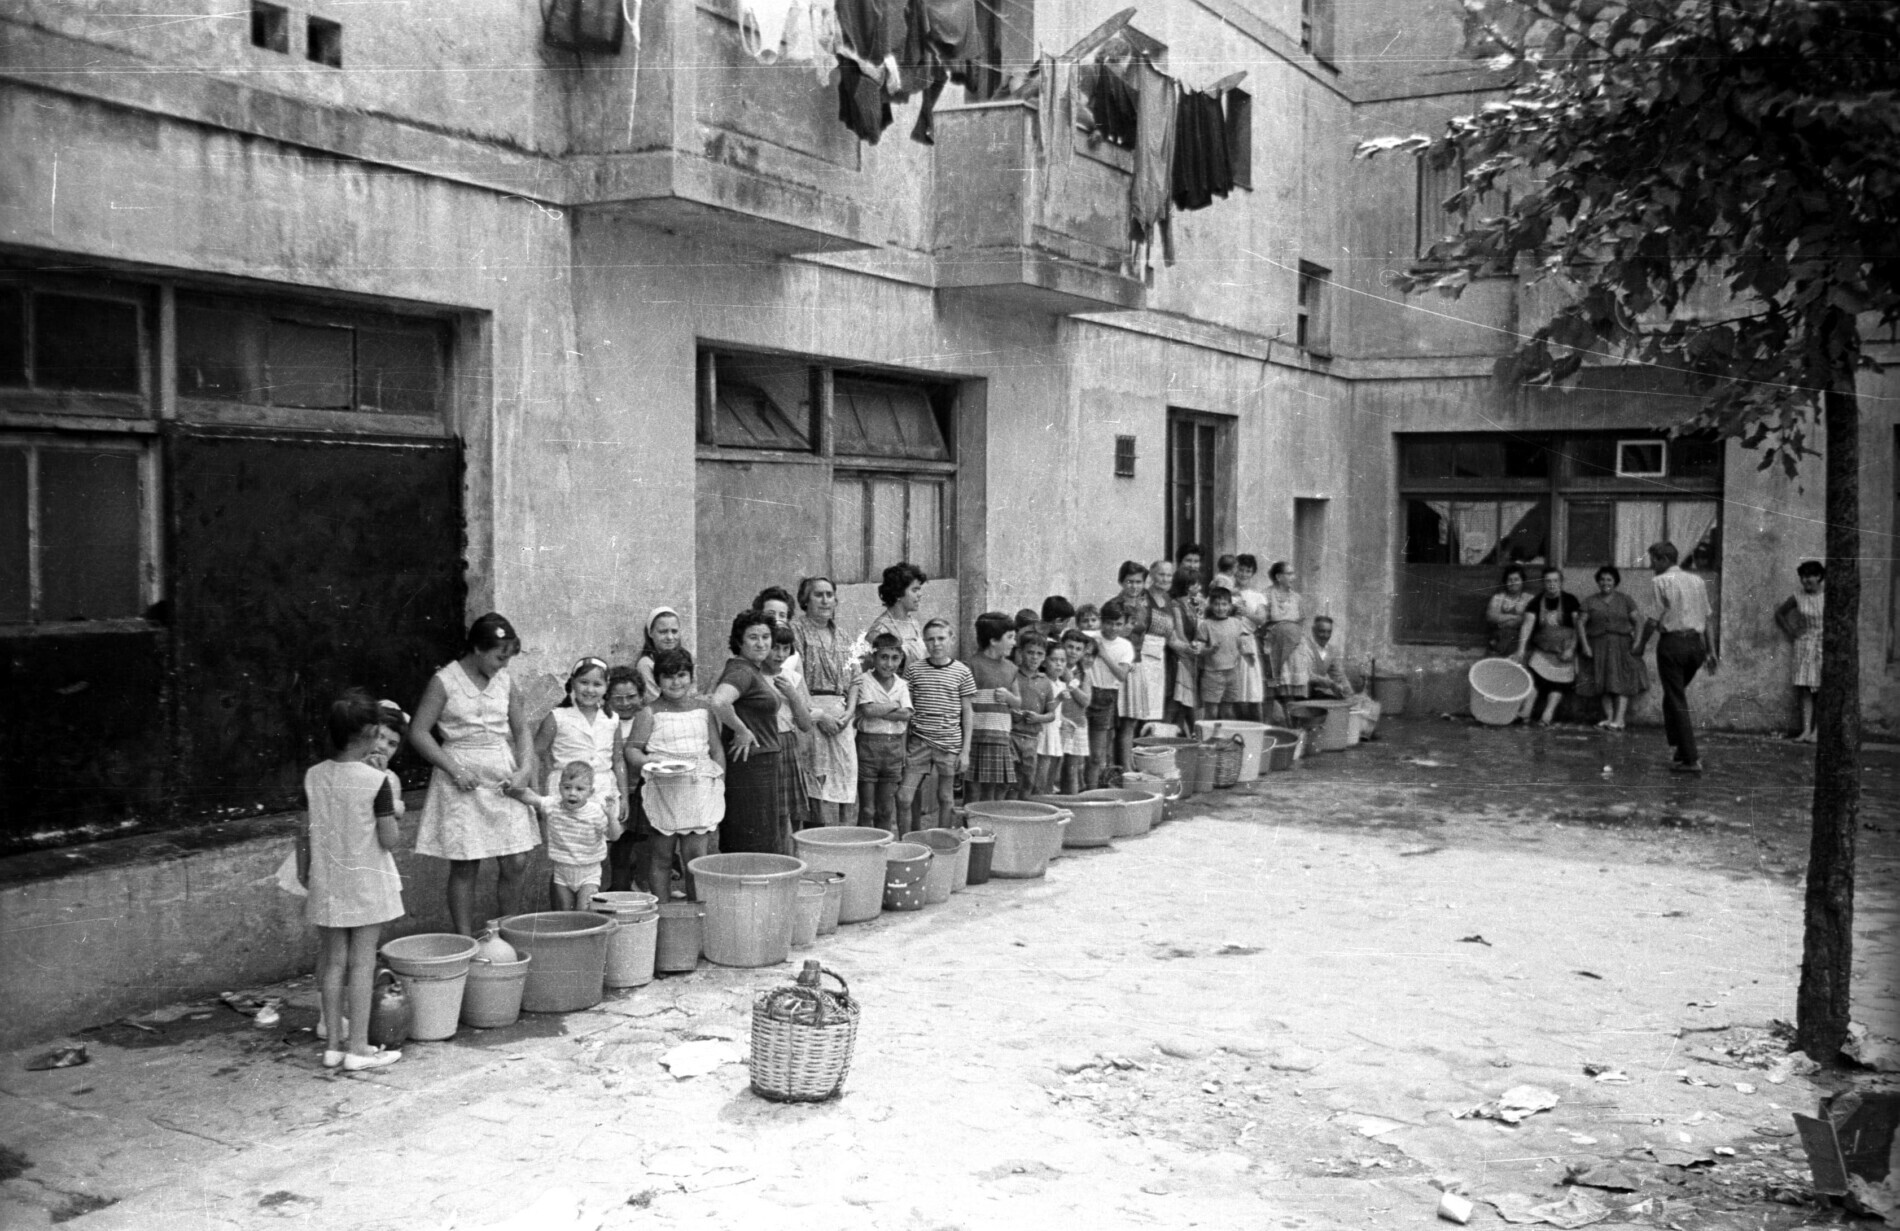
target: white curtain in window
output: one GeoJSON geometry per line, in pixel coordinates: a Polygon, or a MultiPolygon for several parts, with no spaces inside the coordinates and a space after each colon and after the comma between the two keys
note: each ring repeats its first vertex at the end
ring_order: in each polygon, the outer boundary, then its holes
{"type": "Polygon", "coordinates": [[[1620,566],[1626,568],[1644,568],[1648,566],[1647,548],[1665,537],[1665,507],[1662,501],[1625,501],[1616,503],[1615,557],[1620,566]]]}
{"type": "Polygon", "coordinates": [[[1451,530],[1454,537],[1455,559],[1461,565],[1481,565],[1495,553],[1498,537],[1498,506],[1495,502],[1480,503],[1453,503],[1450,514],[1451,530]]]}
{"type": "Polygon", "coordinates": [[[1719,501],[1678,501],[1669,503],[1667,514],[1667,539],[1674,543],[1685,560],[1690,557],[1715,526],[1719,513],[1719,501]]]}

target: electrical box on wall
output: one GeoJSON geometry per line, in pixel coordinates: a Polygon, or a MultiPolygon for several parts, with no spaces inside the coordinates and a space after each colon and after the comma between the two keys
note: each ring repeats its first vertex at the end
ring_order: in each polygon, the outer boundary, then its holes
{"type": "Polygon", "coordinates": [[[549,45],[566,50],[616,54],[620,51],[626,30],[626,10],[623,0],[549,0],[544,16],[544,39],[549,45]]]}
{"type": "Polygon", "coordinates": [[[1132,435],[1118,435],[1115,439],[1115,452],[1114,473],[1116,477],[1134,477],[1136,473],[1136,437],[1132,435]]]}

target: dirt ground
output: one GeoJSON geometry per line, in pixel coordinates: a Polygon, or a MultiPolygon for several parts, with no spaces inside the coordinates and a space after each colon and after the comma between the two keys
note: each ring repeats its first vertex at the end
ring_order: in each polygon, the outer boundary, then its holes
{"type": "MultiPolygon", "coordinates": [[[[263,1030],[210,999],[85,1032],[91,1063],[47,1073],[23,1070],[35,1050],[0,1057],[0,1227],[251,1228],[282,1222],[341,1228],[769,1227],[942,1229],[1035,1226],[1375,1229],[1434,1226],[1435,1178],[1461,1180],[1477,1203],[1471,1226],[1504,1226],[1499,1211],[1565,1199],[1565,1174],[1586,1173],[1568,1208],[1604,1227],[1779,1229],[1836,1224],[1843,1212],[1813,1197],[1790,1111],[1812,1111],[1823,1086],[1768,1069],[1783,1049],[1774,1023],[1793,1014],[1810,775],[1806,750],[1763,739],[1712,737],[1705,779],[1669,775],[1659,732],[1518,731],[1420,719],[1387,723],[1387,738],[1190,804],[1150,836],[1064,856],[1041,881],[991,881],[928,910],[849,926],[805,952],[846,975],[865,1010],[846,1094],[827,1105],[776,1106],[750,1095],[743,1064],[676,1081],[657,1058],[682,1040],[745,1037],[753,991],[787,981],[794,967],[701,970],[611,997],[596,1009],[409,1047],[394,1068],[350,1077],[321,1069],[309,980],[274,989],[290,999],[281,1027],[263,1030]],[[1464,1113],[1528,1084],[1558,1101],[1514,1125],[1464,1113]]],[[[1869,752],[1857,924],[1856,1018],[1877,1038],[1900,1035],[1900,972],[1894,959],[1900,755],[1869,752]]]]}

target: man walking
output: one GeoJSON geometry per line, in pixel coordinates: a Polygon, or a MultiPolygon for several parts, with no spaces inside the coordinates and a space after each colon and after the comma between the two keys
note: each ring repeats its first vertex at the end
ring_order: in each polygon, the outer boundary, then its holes
{"type": "Polygon", "coordinates": [[[1679,551],[1672,543],[1665,541],[1652,545],[1647,551],[1654,574],[1653,585],[1662,611],[1646,621],[1638,650],[1639,657],[1652,632],[1661,629],[1657,647],[1657,671],[1662,690],[1665,735],[1674,752],[1673,772],[1701,774],[1704,769],[1695,740],[1693,714],[1686,690],[1705,663],[1711,673],[1719,667],[1710,608],[1703,579],[1678,568],[1679,551]]]}

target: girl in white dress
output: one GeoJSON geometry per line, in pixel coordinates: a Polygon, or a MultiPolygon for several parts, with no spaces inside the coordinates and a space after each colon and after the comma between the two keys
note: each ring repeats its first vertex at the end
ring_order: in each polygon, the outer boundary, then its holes
{"type": "Polygon", "coordinates": [[[299,880],[307,888],[306,917],[320,931],[319,978],[325,1067],[357,1071],[385,1066],[402,1058],[400,1052],[374,1049],[368,1040],[373,977],[381,928],[404,915],[398,871],[392,853],[399,840],[394,791],[387,772],[370,761],[394,744],[380,707],[366,692],[351,689],[329,707],[328,730],[336,754],[308,770],[303,781],[305,821],[297,846],[299,880]]]}
{"type": "Polygon", "coordinates": [[[604,702],[608,689],[608,666],[603,659],[590,656],[577,660],[566,683],[566,699],[543,718],[535,733],[536,760],[546,773],[546,795],[557,795],[563,768],[574,761],[587,762],[595,772],[593,799],[616,827],[626,822],[624,768],[616,761],[615,752],[619,736],[619,720],[604,702]]]}
{"type": "Polygon", "coordinates": [[[538,827],[532,807],[506,792],[531,795],[532,737],[520,699],[505,668],[519,650],[520,640],[508,620],[491,612],[477,619],[469,630],[465,655],[436,672],[426,686],[408,734],[412,748],[434,768],[418,830],[416,853],[448,860],[447,905],[456,932],[473,936],[476,921],[518,912],[530,853],[539,843],[538,827]],[[497,906],[494,914],[475,914],[475,886],[482,859],[497,859],[497,906]]]}
{"type": "Polygon", "coordinates": [[[693,696],[693,659],[686,650],[661,650],[653,664],[661,695],[637,716],[624,749],[625,762],[631,774],[640,778],[644,813],[654,833],[647,854],[647,880],[653,894],[665,896],[676,849],[685,870],[684,887],[688,900],[696,900],[690,861],[711,851],[712,839],[725,814],[724,775],[725,762],[718,721],[704,698],[693,696]],[[691,769],[677,774],[646,773],[649,763],[671,760],[689,763],[691,769]]]}

